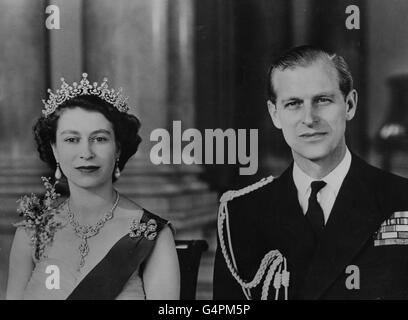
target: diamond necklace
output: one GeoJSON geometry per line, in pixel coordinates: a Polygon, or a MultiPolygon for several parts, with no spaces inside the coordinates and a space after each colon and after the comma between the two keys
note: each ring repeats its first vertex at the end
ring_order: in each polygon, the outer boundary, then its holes
{"type": "Polygon", "coordinates": [[[99,233],[100,229],[104,226],[105,223],[113,218],[113,214],[118,204],[119,200],[119,194],[116,190],[116,199],[112,207],[94,226],[90,225],[80,225],[75,219],[74,215],[71,210],[70,205],[70,201],[67,202],[69,223],[70,223],[74,230],[76,235],[82,240],[79,246],[80,257],[80,261],[78,271],[84,266],[85,262],[85,258],[89,252],[88,238],[92,237],[99,233]]]}

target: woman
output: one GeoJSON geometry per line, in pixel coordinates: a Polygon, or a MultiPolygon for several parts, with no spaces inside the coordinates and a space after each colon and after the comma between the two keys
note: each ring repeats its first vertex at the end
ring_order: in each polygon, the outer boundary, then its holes
{"type": "Polygon", "coordinates": [[[81,81],[70,86],[62,79],[62,86],[54,95],[51,91],[42,116],[35,125],[34,131],[40,158],[54,169],[56,179],[66,178],[70,194],[69,198],[57,207],[54,218],[37,228],[25,220],[17,230],[11,249],[7,299],[179,299],[179,266],[172,231],[166,221],[147,211],[115,190],[112,184],[119,176],[129,158],[135,153],[142,138],[137,134],[141,124],[136,117],[127,113],[128,109],[126,102],[120,91],[109,91],[106,78],[101,85],[88,83],[87,74],[83,74],[81,81]]]}

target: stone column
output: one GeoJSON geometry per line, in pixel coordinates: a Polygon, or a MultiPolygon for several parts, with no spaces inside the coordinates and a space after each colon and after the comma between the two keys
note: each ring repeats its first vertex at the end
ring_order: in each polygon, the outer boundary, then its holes
{"type": "Polygon", "coordinates": [[[232,21],[233,35],[232,40],[234,44],[236,54],[231,53],[231,60],[234,78],[233,94],[235,98],[234,105],[235,128],[249,128],[258,129],[259,149],[258,155],[259,166],[257,174],[253,176],[239,176],[240,183],[252,183],[267,175],[278,175],[284,170],[289,162],[290,154],[281,131],[275,128],[268,113],[266,89],[267,72],[271,62],[291,46],[291,1],[277,0],[272,1],[262,0],[247,1],[243,0],[231,0],[234,20],[232,21]]]}
{"type": "Polygon", "coordinates": [[[175,0],[119,0],[84,1],[84,43],[84,66],[91,79],[100,79],[106,75],[114,87],[123,87],[125,92],[129,97],[130,106],[134,106],[132,111],[142,122],[141,134],[143,141],[137,154],[127,165],[118,183],[118,188],[146,208],[171,220],[178,231],[177,238],[203,237],[203,231],[206,225],[211,224],[215,227],[216,211],[216,194],[209,191],[207,186],[197,178],[202,169],[198,166],[174,165],[153,165],[150,160],[150,151],[155,142],[149,142],[150,132],[157,128],[166,128],[171,134],[173,121],[181,120],[183,130],[194,126],[194,63],[193,12],[195,1],[175,0]]]}
{"type": "Polygon", "coordinates": [[[0,56],[0,299],[4,299],[7,277],[9,251],[14,231],[11,223],[17,221],[16,206],[16,200],[23,194],[34,192],[41,192],[41,182],[39,178],[45,168],[38,159],[32,132],[32,126],[37,117],[41,114],[42,105],[41,100],[45,97],[47,76],[46,59],[46,32],[44,26],[45,1],[17,0],[1,0],[0,5],[0,41],[1,45],[0,56]]]}
{"type": "Polygon", "coordinates": [[[311,16],[310,23],[308,30],[310,43],[318,45],[335,52],[343,56],[349,65],[353,78],[354,86],[358,92],[358,105],[356,114],[352,121],[348,122],[346,133],[346,141],[349,148],[354,152],[363,157],[366,156],[370,146],[367,133],[367,111],[369,107],[366,101],[367,94],[366,86],[367,80],[366,73],[368,60],[366,39],[367,35],[366,17],[368,17],[367,10],[367,3],[370,1],[362,0],[357,0],[352,3],[346,0],[337,0],[329,4],[327,1],[311,0],[310,5],[311,12],[308,14],[311,16]],[[360,29],[347,29],[345,25],[346,18],[350,15],[345,13],[346,8],[352,4],[358,6],[360,13],[360,20],[361,24],[360,29]]]}

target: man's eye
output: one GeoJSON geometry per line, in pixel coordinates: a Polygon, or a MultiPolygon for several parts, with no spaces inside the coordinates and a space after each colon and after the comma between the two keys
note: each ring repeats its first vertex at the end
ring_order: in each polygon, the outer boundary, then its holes
{"type": "Polygon", "coordinates": [[[321,97],[317,99],[317,103],[322,104],[327,104],[332,102],[333,101],[329,98],[323,97],[321,97]]]}
{"type": "Polygon", "coordinates": [[[285,104],[286,109],[287,108],[295,108],[299,106],[300,104],[300,102],[298,101],[291,101],[285,104]]]}

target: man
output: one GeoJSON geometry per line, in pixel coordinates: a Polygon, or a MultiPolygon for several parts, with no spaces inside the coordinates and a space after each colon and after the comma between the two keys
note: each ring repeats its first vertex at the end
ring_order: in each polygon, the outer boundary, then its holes
{"type": "MultiPolygon", "coordinates": [[[[357,106],[357,95],[348,66],[342,57],[308,46],[293,48],[281,57],[271,66],[268,76],[269,99],[267,105],[274,125],[282,130],[285,140],[291,149],[294,161],[282,175],[269,183],[256,184],[242,192],[238,191],[228,202],[230,239],[239,277],[248,282],[253,279],[265,254],[276,249],[286,258],[290,274],[289,289],[289,299],[395,299],[408,298],[408,244],[404,230],[408,230],[408,180],[380,170],[369,165],[348,150],[345,140],[346,123],[354,117],[357,106]]],[[[216,255],[214,275],[214,299],[244,299],[245,295],[240,285],[232,275],[219,246],[216,255]]],[[[264,276],[260,284],[250,292],[253,299],[260,299],[264,276]]],[[[275,298],[271,281],[269,298],[275,298]]]]}

